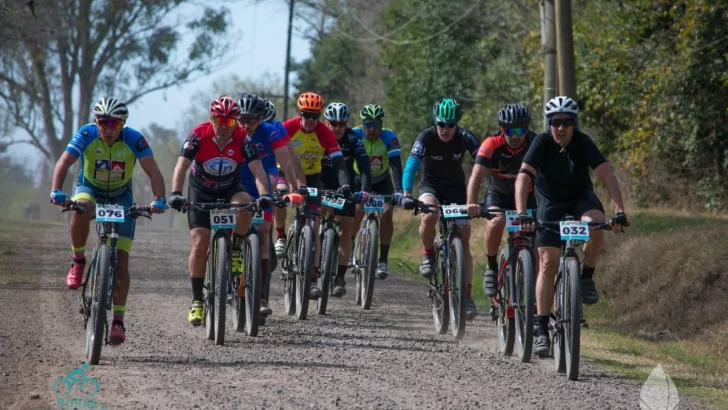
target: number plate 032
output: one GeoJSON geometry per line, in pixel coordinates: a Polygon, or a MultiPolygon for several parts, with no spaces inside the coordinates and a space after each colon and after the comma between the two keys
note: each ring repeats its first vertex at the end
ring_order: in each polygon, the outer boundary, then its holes
{"type": "Polygon", "coordinates": [[[236,225],[236,213],[231,210],[212,210],[210,214],[211,225],[212,229],[234,229],[236,225]]]}
{"type": "Polygon", "coordinates": [[[120,205],[96,205],[96,220],[99,222],[114,222],[123,223],[125,219],[124,207],[120,205]]]}
{"type": "Polygon", "coordinates": [[[589,240],[589,228],[587,222],[575,221],[561,221],[559,227],[562,240],[589,240]]]}

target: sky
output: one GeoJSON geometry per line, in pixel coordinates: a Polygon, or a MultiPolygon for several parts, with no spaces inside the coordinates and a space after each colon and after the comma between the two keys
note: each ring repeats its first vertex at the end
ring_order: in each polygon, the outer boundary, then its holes
{"type": "MultiPolygon", "coordinates": [[[[284,73],[288,14],[288,6],[281,0],[266,0],[254,6],[247,1],[229,4],[232,14],[231,19],[235,25],[233,35],[240,35],[241,41],[233,43],[233,47],[230,51],[229,63],[208,75],[193,82],[148,94],[130,106],[130,115],[127,125],[137,129],[144,129],[154,122],[164,125],[166,118],[172,123],[178,121],[181,114],[189,107],[192,96],[199,91],[210,87],[216,80],[227,77],[234,73],[243,78],[255,79],[261,77],[267,72],[277,74],[282,81],[284,73]],[[245,71],[241,73],[240,66],[245,67],[245,71]]],[[[26,144],[17,144],[10,147],[9,154],[31,166],[36,165],[40,156],[36,150],[26,144]]],[[[297,62],[310,56],[310,47],[308,42],[296,34],[294,29],[291,53],[292,59],[297,62]]],[[[290,75],[291,83],[295,76],[290,75]]]]}

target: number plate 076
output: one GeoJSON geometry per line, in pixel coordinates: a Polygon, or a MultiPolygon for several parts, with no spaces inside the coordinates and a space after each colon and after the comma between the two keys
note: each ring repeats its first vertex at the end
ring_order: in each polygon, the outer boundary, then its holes
{"type": "Polygon", "coordinates": [[[125,219],[124,211],[124,207],[120,205],[96,205],[96,220],[99,222],[114,222],[123,223],[125,219]]]}
{"type": "Polygon", "coordinates": [[[589,240],[589,228],[587,222],[577,221],[561,221],[559,227],[562,240],[589,240]]]}
{"type": "Polygon", "coordinates": [[[212,229],[234,229],[236,226],[236,212],[229,210],[212,210],[210,214],[211,225],[212,229]]]}

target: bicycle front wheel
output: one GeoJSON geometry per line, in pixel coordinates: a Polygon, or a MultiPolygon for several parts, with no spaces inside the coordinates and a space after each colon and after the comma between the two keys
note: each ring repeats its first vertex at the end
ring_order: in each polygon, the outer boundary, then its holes
{"type": "Polygon", "coordinates": [[[362,309],[369,310],[371,307],[373,297],[378,253],[378,225],[373,220],[366,224],[364,257],[365,265],[361,273],[361,297],[362,309]]]}
{"type": "Polygon", "coordinates": [[[335,230],[331,229],[326,229],[323,236],[319,278],[318,279],[318,285],[322,292],[322,296],[317,300],[317,308],[318,314],[322,315],[326,314],[327,304],[330,292],[332,277],[336,274],[337,268],[338,253],[337,238],[335,230]]]}
{"type": "Polygon", "coordinates": [[[93,293],[89,319],[86,329],[86,357],[89,364],[95,365],[99,363],[107,320],[106,316],[107,312],[106,310],[109,285],[111,273],[111,261],[112,259],[111,250],[107,245],[102,243],[97,248],[98,252],[97,261],[94,272],[92,272],[92,289],[93,293]]]}
{"type": "Polygon", "coordinates": [[[519,249],[516,265],[516,286],[514,298],[517,302],[515,313],[516,333],[518,341],[518,353],[519,359],[523,362],[529,362],[532,354],[534,331],[535,301],[535,275],[533,269],[533,261],[531,252],[527,249],[519,249]]]}
{"type": "Polygon", "coordinates": [[[578,259],[569,256],[566,260],[566,270],[567,274],[564,283],[566,289],[565,294],[565,304],[564,308],[567,313],[565,325],[565,350],[566,372],[568,380],[578,380],[580,357],[580,338],[582,301],[581,296],[581,280],[578,259]]]}
{"type": "Polygon", "coordinates": [[[466,281],[464,257],[464,252],[462,242],[460,238],[456,237],[450,241],[450,254],[449,265],[447,268],[447,275],[448,281],[447,285],[450,308],[451,329],[453,337],[460,340],[464,335],[466,324],[465,317],[466,303],[466,281]]]}
{"type": "Polygon", "coordinates": [[[261,291],[263,290],[262,275],[262,264],[260,244],[260,240],[258,234],[253,232],[248,235],[247,247],[245,246],[246,253],[242,255],[244,256],[245,297],[245,308],[246,314],[245,329],[247,334],[253,337],[257,336],[260,323],[260,311],[261,291]]]}
{"type": "Polygon", "coordinates": [[[443,334],[447,332],[450,318],[449,313],[449,304],[446,286],[447,282],[447,269],[441,265],[444,257],[443,248],[436,241],[436,259],[434,263],[435,270],[429,284],[430,288],[429,292],[431,300],[431,307],[435,328],[438,334],[443,334]]]}
{"type": "Polygon", "coordinates": [[[294,263],[293,257],[295,244],[295,234],[293,231],[293,226],[291,226],[287,237],[286,248],[286,257],[282,264],[281,270],[284,276],[284,309],[287,315],[291,316],[296,313],[296,274],[293,269],[294,263]]]}
{"type": "Polygon", "coordinates": [[[355,305],[362,305],[362,269],[364,262],[364,253],[366,236],[364,228],[357,232],[355,246],[353,253],[354,267],[352,271],[355,277],[355,305]]]}
{"type": "Polygon", "coordinates": [[[503,248],[500,253],[499,262],[499,285],[496,300],[497,316],[496,323],[498,331],[499,345],[500,352],[505,356],[511,356],[513,352],[515,341],[515,321],[513,313],[510,307],[510,281],[511,269],[509,265],[508,252],[508,248],[503,248]]]}
{"type": "Polygon", "coordinates": [[[296,281],[296,317],[300,320],[304,320],[307,318],[310,296],[310,290],[314,258],[314,244],[313,229],[307,225],[302,228],[298,252],[299,261],[298,262],[298,272],[295,273],[296,281]]]}
{"type": "Polygon", "coordinates": [[[216,257],[214,293],[215,297],[214,321],[215,332],[214,339],[216,345],[223,345],[225,336],[227,294],[228,288],[228,279],[231,274],[231,260],[228,250],[226,238],[222,236],[216,240],[216,257]]]}

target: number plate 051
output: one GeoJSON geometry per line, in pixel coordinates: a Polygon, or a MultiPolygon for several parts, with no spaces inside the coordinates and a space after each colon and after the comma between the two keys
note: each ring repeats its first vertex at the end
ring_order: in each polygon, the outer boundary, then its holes
{"type": "Polygon", "coordinates": [[[587,222],[577,221],[561,221],[559,227],[562,240],[589,240],[589,228],[587,222]]]}
{"type": "Polygon", "coordinates": [[[96,205],[96,220],[99,222],[114,222],[123,223],[125,219],[124,207],[120,205],[96,205]]]}
{"type": "Polygon", "coordinates": [[[231,210],[211,210],[210,215],[211,225],[212,229],[234,229],[236,226],[236,213],[231,210]]]}

